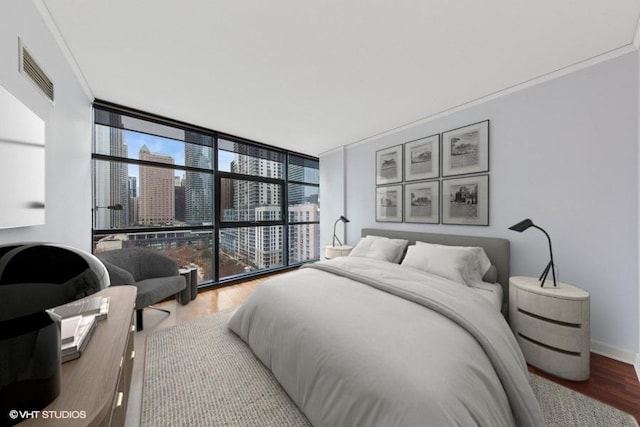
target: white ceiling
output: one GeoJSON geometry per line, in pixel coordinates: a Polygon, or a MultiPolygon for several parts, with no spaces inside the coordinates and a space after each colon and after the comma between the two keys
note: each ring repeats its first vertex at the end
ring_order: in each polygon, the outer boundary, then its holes
{"type": "Polygon", "coordinates": [[[97,98],[299,152],[316,155],[411,123],[531,80],[633,44],[640,13],[639,0],[408,0],[400,1],[330,0],[314,2],[299,0],[245,1],[183,0],[37,0],[45,5],[93,95],[97,98]]]}

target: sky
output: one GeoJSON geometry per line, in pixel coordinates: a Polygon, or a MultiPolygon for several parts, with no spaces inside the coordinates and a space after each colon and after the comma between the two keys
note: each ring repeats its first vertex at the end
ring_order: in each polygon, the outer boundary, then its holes
{"type": "MultiPolygon", "coordinates": [[[[139,159],[138,153],[143,145],[146,145],[149,150],[153,153],[159,153],[171,156],[174,160],[174,164],[184,166],[185,164],[184,142],[138,132],[125,130],[124,133],[124,140],[128,147],[128,157],[134,159],[139,159]]],[[[234,157],[234,153],[220,150],[218,161],[219,170],[224,171],[230,171],[230,164],[234,157]]],[[[128,175],[138,178],[138,165],[130,165],[128,175]]],[[[176,170],[175,175],[181,177],[184,175],[184,171],[176,170]]]]}
{"type": "MultiPolygon", "coordinates": [[[[175,165],[185,166],[185,142],[178,140],[152,135],[134,131],[124,130],[124,141],[127,146],[128,154],[128,158],[135,159],[139,159],[139,152],[142,146],[146,145],[150,152],[168,155],[172,157],[175,165]]],[[[231,163],[235,157],[235,153],[223,150],[218,150],[218,170],[229,172],[231,171],[231,163]]],[[[128,165],[128,177],[135,177],[139,186],[139,165],[128,165]]],[[[317,194],[318,189],[314,187],[305,187],[305,195],[309,196],[313,194],[317,194]]],[[[185,171],[176,169],[173,175],[181,179],[184,177],[185,171]]]]}

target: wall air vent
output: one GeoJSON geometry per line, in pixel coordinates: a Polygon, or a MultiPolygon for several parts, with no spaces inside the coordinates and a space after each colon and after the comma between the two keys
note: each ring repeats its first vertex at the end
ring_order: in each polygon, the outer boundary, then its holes
{"type": "Polygon", "coordinates": [[[52,103],[54,100],[54,85],[50,78],[45,73],[42,69],[36,62],[33,57],[25,47],[19,38],[20,58],[20,73],[35,84],[37,88],[39,88],[45,97],[47,97],[52,103]]]}

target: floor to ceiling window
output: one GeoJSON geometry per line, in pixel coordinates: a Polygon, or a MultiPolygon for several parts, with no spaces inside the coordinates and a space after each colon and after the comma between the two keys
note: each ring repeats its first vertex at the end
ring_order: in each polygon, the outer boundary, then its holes
{"type": "Polygon", "coordinates": [[[97,101],[94,105],[93,195],[94,199],[92,240],[95,252],[127,247],[141,246],[160,250],[178,261],[181,266],[197,268],[200,285],[215,285],[247,276],[289,267],[319,258],[319,159],[176,122],[97,101]]]}

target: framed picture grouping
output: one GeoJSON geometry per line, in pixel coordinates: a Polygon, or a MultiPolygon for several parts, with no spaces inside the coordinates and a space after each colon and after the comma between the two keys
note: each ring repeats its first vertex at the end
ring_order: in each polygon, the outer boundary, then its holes
{"type": "Polygon", "coordinates": [[[396,222],[457,225],[489,226],[489,120],[485,120],[376,151],[376,222],[396,222]]]}
{"type": "Polygon", "coordinates": [[[403,164],[402,145],[398,145],[386,149],[380,150],[376,152],[376,185],[398,183],[402,181],[403,173],[403,164]]]}
{"type": "Polygon", "coordinates": [[[442,177],[450,176],[462,175],[489,171],[489,120],[451,130],[443,133],[442,156],[442,177]]]}
{"type": "Polygon", "coordinates": [[[440,135],[436,134],[428,137],[408,142],[404,144],[405,162],[404,171],[405,169],[405,181],[411,181],[438,178],[439,174],[440,159],[439,155],[440,139],[440,135]]]}
{"type": "Polygon", "coordinates": [[[470,225],[489,225],[489,175],[481,175],[477,176],[472,176],[442,180],[442,224],[470,225]]]}
{"type": "Polygon", "coordinates": [[[436,224],[440,222],[439,214],[440,212],[439,205],[440,207],[439,180],[431,181],[410,183],[406,183],[404,187],[404,208],[405,222],[410,223],[431,223],[436,224]]]}
{"type": "Polygon", "coordinates": [[[390,185],[390,186],[376,187],[376,221],[385,222],[402,222],[403,218],[402,185],[390,185]]]}

